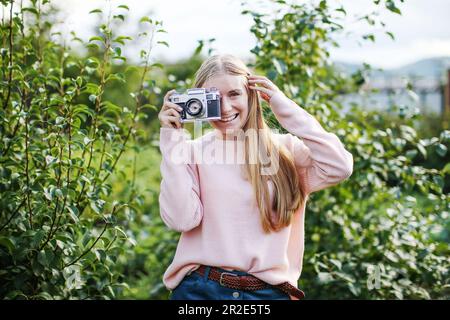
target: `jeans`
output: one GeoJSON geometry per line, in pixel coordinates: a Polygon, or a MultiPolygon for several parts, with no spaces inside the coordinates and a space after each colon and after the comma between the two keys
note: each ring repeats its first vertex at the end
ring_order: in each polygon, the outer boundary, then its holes
{"type": "MultiPolygon", "coordinates": [[[[203,276],[196,272],[195,271],[190,274],[187,274],[177,287],[172,290],[169,300],[290,300],[289,295],[278,288],[272,287],[252,291],[242,290],[238,290],[223,286],[213,280],[207,278],[211,267],[207,266],[205,274],[203,276]]],[[[220,272],[227,272],[239,275],[248,275],[246,272],[234,270],[235,271],[230,271],[219,268],[220,272]]]]}

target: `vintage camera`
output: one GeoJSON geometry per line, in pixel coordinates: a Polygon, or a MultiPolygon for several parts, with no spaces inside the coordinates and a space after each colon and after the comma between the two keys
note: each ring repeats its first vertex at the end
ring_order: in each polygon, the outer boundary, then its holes
{"type": "Polygon", "coordinates": [[[189,89],[184,93],[174,93],[169,97],[169,101],[182,107],[180,122],[192,122],[196,120],[206,121],[209,120],[221,120],[220,99],[220,93],[216,87],[212,87],[208,89],[204,88],[195,88],[189,89]]]}

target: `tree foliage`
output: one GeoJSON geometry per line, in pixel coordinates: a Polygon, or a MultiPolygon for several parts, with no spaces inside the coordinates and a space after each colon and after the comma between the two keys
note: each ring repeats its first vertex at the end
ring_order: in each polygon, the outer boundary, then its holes
{"type": "MultiPolygon", "coordinates": [[[[257,44],[252,50],[256,57],[255,68],[269,77],[290,97],[318,119],[328,131],[336,133],[354,157],[354,172],[350,179],[338,186],[313,194],[307,208],[305,226],[306,242],[303,272],[299,284],[311,298],[365,298],[370,299],[391,298],[448,298],[449,277],[448,223],[449,197],[443,189],[448,166],[426,167],[420,164],[421,157],[433,152],[443,161],[449,142],[449,131],[443,131],[439,137],[424,140],[413,127],[413,121],[421,115],[410,112],[402,112],[394,125],[384,120],[382,114],[365,110],[364,106],[355,105],[345,114],[339,98],[340,94],[358,91],[364,82],[364,69],[349,78],[333,68],[327,48],[333,43],[334,36],[342,30],[341,17],[347,13],[344,8],[333,9],[327,1],[321,1],[317,4],[288,4],[283,1],[273,1],[280,5],[279,16],[272,18],[247,9],[242,13],[252,15],[254,22],[251,30],[257,39],[257,44]]],[[[377,5],[383,5],[393,13],[401,13],[395,1],[373,1],[377,5]]],[[[275,127],[283,131],[267,105],[266,114],[275,127]]],[[[364,17],[370,24],[371,16],[364,17]]]]}
{"type": "MultiPolygon", "coordinates": [[[[142,63],[137,87],[122,87],[121,95],[127,97],[123,104],[108,98],[112,86],[126,83],[127,73],[115,71],[125,59],[121,53],[123,47],[131,37],[118,34],[112,27],[113,21],[121,23],[126,19],[128,7],[122,4],[105,14],[99,9],[89,12],[103,17],[103,22],[98,26],[99,34],[85,42],[72,32],[71,42],[83,43],[89,54],[83,58],[77,57],[55,29],[51,18],[54,11],[49,1],[32,0],[26,3],[3,0],[2,4],[9,14],[3,18],[0,31],[2,35],[0,101],[0,163],[1,212],[0,221],[0,296],[8,299],[115,298],[127,285],[116,267],[116,260],[134,245],[133,235],[127,232],[133,216],[142,203],[142,196],[134,185],[134,180],[124,180],[125,187],[132,190],[127,198],[109,201],[112,189],[109,177],[123,171],[117,166],[124,152],[145,133],[137,127],[139,120],[146,117],[145,109],[157,109],[148,103],[148,71],[159,66],[150,64],[149,58],[154,34],[162,29],[161,22],[146,17],[141,20],[142,30],[146,30],[147,48],[141,51],[142,63]]],[[[133,146],[136,156],[140,150],[137,146],[133,146]]]]}

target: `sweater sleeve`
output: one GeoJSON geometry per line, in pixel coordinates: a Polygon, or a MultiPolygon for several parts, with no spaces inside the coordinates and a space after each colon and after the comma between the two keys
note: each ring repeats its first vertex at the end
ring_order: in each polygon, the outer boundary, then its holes
{"type": "Polygon", "coordinates": [[[193,149],[192,141],[187,140],[184,129],[166,128],[162,127],[160,130],[160,148],[162,159],[160,167],[162,179],[161,183],[159,199],[161,217],[165,224],[170,228],[180,232],[185,232],[194,228],[200,224],[203,217],[203,206],[201,201],[198,169],[196,163],[192,161],[193,149]]]}
{"type": "Polygon", "coordinates": [[[281,92],[277,92],[270,100],[271,108],[280,124],[290,133],[287,136],[287,145],[293,154],[295,163],[305,187],[307,194],[317,191],[336,184],[350,176],[353,170],[353,156],[344,147],[338,137],[334,134],[326,131],[314,117],[281,92]]]}

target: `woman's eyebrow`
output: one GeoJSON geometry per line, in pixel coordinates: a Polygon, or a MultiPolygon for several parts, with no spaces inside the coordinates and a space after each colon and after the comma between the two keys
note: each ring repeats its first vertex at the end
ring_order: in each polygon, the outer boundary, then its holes
{"type": "Polygon", "coordinates": [[[232,90],[231,90],[227,93],[234,93],[234,92],[238,93],[242,93],[242,90],[240,89],[234,89],[232,90]]]}

